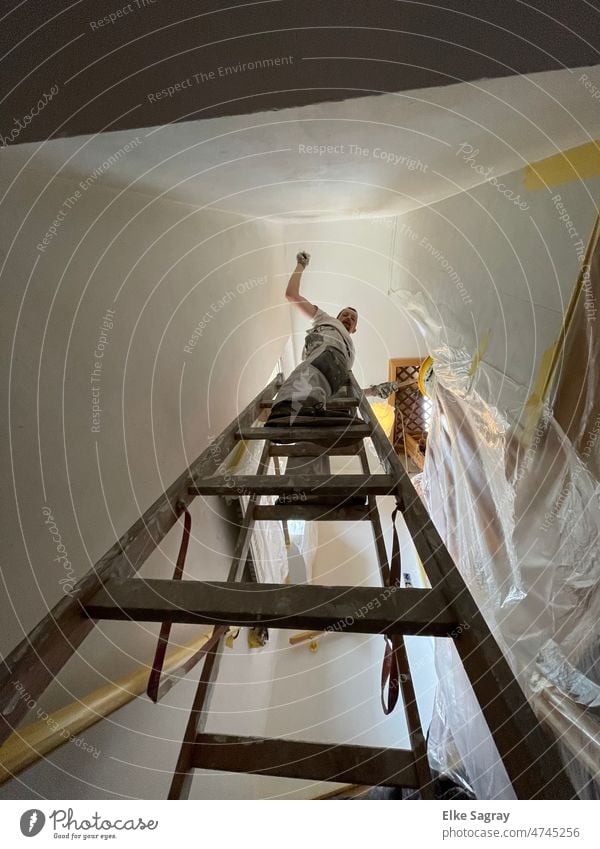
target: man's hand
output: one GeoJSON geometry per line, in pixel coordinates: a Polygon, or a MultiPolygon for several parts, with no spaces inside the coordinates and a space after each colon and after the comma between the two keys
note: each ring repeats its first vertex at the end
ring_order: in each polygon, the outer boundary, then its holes
{"type": "Polygon", "coordinates": [[[366,396],[377,397],[384,399],[388,398],[390,395],[398,390],[399,386],[397,382],[393,381],[394,382],[386,382],[374,385],[364,390],[363,391],[366,396]]]}
{"type": "Polygon", "coordinates": [[[418,384],[418,380],[416,377],[412,377],[407,380],[401,382],[395,381],[390,381],[372,385],[368,388],[362,390],[366,396],[377,397],[384,399],[388,398],[393,393],[398,392],[398,390],[409,386],[418,384]]]}
{"type": "Polygon", "coordinates": [[[318,309],[300,294],[300,289],[301,275],[308,264],[310,260],[310,256],[306,251],[302,251],[297,254],[297,265],[289,280],[285,294],[288,301],[294,304],[308,317],[313,319],[318,309]]]}

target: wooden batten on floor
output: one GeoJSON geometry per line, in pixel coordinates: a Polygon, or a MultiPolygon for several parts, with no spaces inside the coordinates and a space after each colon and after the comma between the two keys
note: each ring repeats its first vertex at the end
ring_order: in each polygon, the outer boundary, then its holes
{"type": "MultiPolygon", "coordinates": [[[[0,784],[2,784],[56,749],[145,692],[151,668],[147,666],[140,666],[136,670],[48,715],[20,729],[9,737],[0,748],[0,784]]],[[[209,641],[213,630],[167,654],[163,667],[164,675],[177,676],[184,672],[186,663],[209,641]]]]}

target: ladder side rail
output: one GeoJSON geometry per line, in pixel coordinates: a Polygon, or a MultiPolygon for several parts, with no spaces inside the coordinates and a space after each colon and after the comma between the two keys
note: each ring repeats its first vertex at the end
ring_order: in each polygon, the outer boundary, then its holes
{"type": "Polygon", "coordinates": [[[193,779],[194,769],[194,763],[195,741],[198,734],[203,732],[207,723],[210,703],[218,674],[220,660],[222,655],[224,641],[222,637],[210,650],[205,657],[198,684],[172,780],[168,796],[168,800],[181,800],[188,799],[193,779]]]}
{"type": "Polygon", "coordinates": [[[393,650],[398,657],[400,674],[400,685],[407,723],[409,731],[409,736],[415,760],[415,767],[419,782],[419,789],[423,799],[432,800],[436,798],[433,789],[433,780],[428,760],[426,740],[421,723],[416,698],[410,666],[403,635],[392,635],[392,642],[393,650]]]}
{"type": "MultiPolygon", "coordinates": [[[[169,800],[181,800],[188,799],[193,779],[195,746],[196,737],[204,731],[208,718],[212,696],[217,680],[227,626],[219,626],[213,631],[217,638],[203,655],[204,659],[194,699],[182,741],[168,795],[169,800]]],[[[238,553],[247,547],[242,543],[242,537],[251,538],[252,530],[244,527],[239,536],[235,554],[228,575],[228,582],[237,582],[241,577],[239,568],[242,561],[238,553]]],[[[252,560],[249,544],[247,550],[247,559],[252,560]]],[[[248,508],[252,511],[252,505],[248,508]]]]}
{"type": "MultiPolygon", "coordinates": [[[[364,419],[370,423],[372,430],[370,436],[379,459],[386,472],[396,478],[396,495],[400,503],[401,511],[432,587],[436,586],[436,581],[447,580],[447,576],[456,568],[427,511],[412,484],[392,444],[385,434],[364,395],[359,406],[364,419]]],[[[361,391],[353,375],[351,379],[355,388],[361,391]]],[[[458,575],[459,581],[464,589],[462,578],[458,575]]],[[[451,586],[450,590],[455,590],[457,586],[451,586]]]]}
{"type": "MultiPolygon", "coordinates": [[[[259,504],[260,494],[253,492],[249,498],[246,510],[242,512],[241,497],[238,501],[239,508],[243,515],[239,526],[240,530],[237,539],[232,562],[227,580],[229,582],[237,582],[241,580],[241,570],[250,554],[250,548],[256,521],[255,514],[256,508],[259,504]]],[[[262,448],[257,471],[259,475],[267,475],[270,462],[269,444],[267,440],[262,448]]]]}
{"type": "MultiPolygon", "coordinates": [[[[419,715],[410,666],[403,635],[397,634],[391,636],[393,653],[398,656],[402,699],[415,765],[421,796],[425,799],[434,799],[433,782],[428,760],[426,741],[419,715]]],[[[385,588],[390,585],[390,569],[376,496],[369,496],[368,503],[374,541],[382,584],[385,588]]],[[[359,456],[363,472],[367,475],[371,474],[365,447],[363,442],[359,456]]]]}
{"type": "MultiPolygon", "coordinates": [[[[205,656],[195,696],[177,761],[169,793],[168,799],[188,799],[191,787],[194,769],[193,758],[195,749],[194,744],[197,735],[204,730],[208,716],[212,694],[217,679],[220,660],[223,648],[223,640],[227,626],[214,627],[219,636],[205,656]]],[[[252,561],[251,546],[252,536],[255,526],[254,509],[260,497],[253,493],[244,512],[241,498],[237,498],[237,507],[241,520],[239,525],[240,529],[227,579],[228,584],[243,581],[243,571],[242,566],[252,561]]],[[[269,445],[267,440],[262,450],[258,465],[258,474],[267,473],[270,462],[269,445]]]]}
{"type": "MultiPolygon", "coordinates": [[[[216,627],[212,635],[204,646],[200,647],[197,651],[178,667],[172,670],[169,674],[162,677],[157,694],[157,701],[159,701],[183,678],[205,657],[209,649],[216,645],[222,635],[216,627]]],[[[235,505],[236,511],[236,522],[240,527],[244,524],[243,511],[240,505],[240,500],[236,499],[235,505]]],[[[246,571],[252,560],[251,553],[249,550],[246,562],[246,568],[241,578],[239,574],[235,580],[243,581],[248,580],[254,580],[254,578],[246,578],[246,571]]],[[[231,567],[227,578],[233,580],[233,570],[231,567]]]]}
{"type": "MultiPolygon", "coordinates": [[[[267,448],[270,457],[273,457],[273,460],[275,475],[280,476],[282,475],[280,457],[272,454],[272,447],[270,442],[267,443],[267,448]]],[[[284,537],[284,541],[287,551],[291,544],[291,540],[289,532],[288,520],[283,518],[281,524],[284,537]]]]}
{"type": "Polygon", "coordinates": [[[209,637],[204,645],[200,647],[197,651],[178,667],[169,672],[163,672],[156,694],[155,702],[160,702],[165,695],[175,686],[188,675],[191,670],[195,668],[198,663],[204,659],[209,651],[217,644],[219,640],[227,632],[223,632],[218,628],[214,628],[212,633],[209,637]]]}
{"type": "MultiPolygon", "coordinates": [[[[483,616],[446,548],[428,512],[422,503],[392,446],[373,414],[364,396],[359,409],[372,425],[371,438],[380,459],[389,473],[398,476],[397,499],[404,519],[433,588],[440,591],[461,626],[453,636],[453,640],[518,798],[558,799],[575,798],[575,792],[559,753],[557,741],[551,738],[541,726],[483,616]]],[[[360,391],[353,374],[353,386],[360,391]]]]}

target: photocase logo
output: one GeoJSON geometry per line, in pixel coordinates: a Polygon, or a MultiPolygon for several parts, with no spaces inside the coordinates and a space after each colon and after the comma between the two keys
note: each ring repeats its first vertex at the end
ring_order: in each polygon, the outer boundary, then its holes
{"type": "Polygon", "coordinates": [[[23,835],[29,837],[35,836],[41,832],[45,824],[45,815],[40,809],[30,809],[23,813],[20,820],[20,828],[23,835]]]}

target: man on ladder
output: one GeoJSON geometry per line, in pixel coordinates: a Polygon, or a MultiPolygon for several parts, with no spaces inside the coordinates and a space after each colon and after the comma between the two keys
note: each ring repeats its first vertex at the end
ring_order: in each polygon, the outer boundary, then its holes
{"type": "MultiPolygon", "coordinates": [[[[297,306],[314,324],[307,334],[300,365],[296,367],[285,381],[276,397],[266,426],[278,426],[294,423],[298,416],[309,416],[346,417],[345,413],[327,410],[327,401],[346,383],[355,358],[355,352],[352,336],[357,330],[358,312],[353,306],[344,307],[335,318],[308,301],[300,292],[301,277],[310,260],[310,255],[303,251],[297,254],[297,265],[289,280],[286,291],[286,299],[297,306]]],[[[375,395],[384,399],[398,388],[395,382],[387,382],[373,386],[363,391],[368,395],[375,395]]]]}

